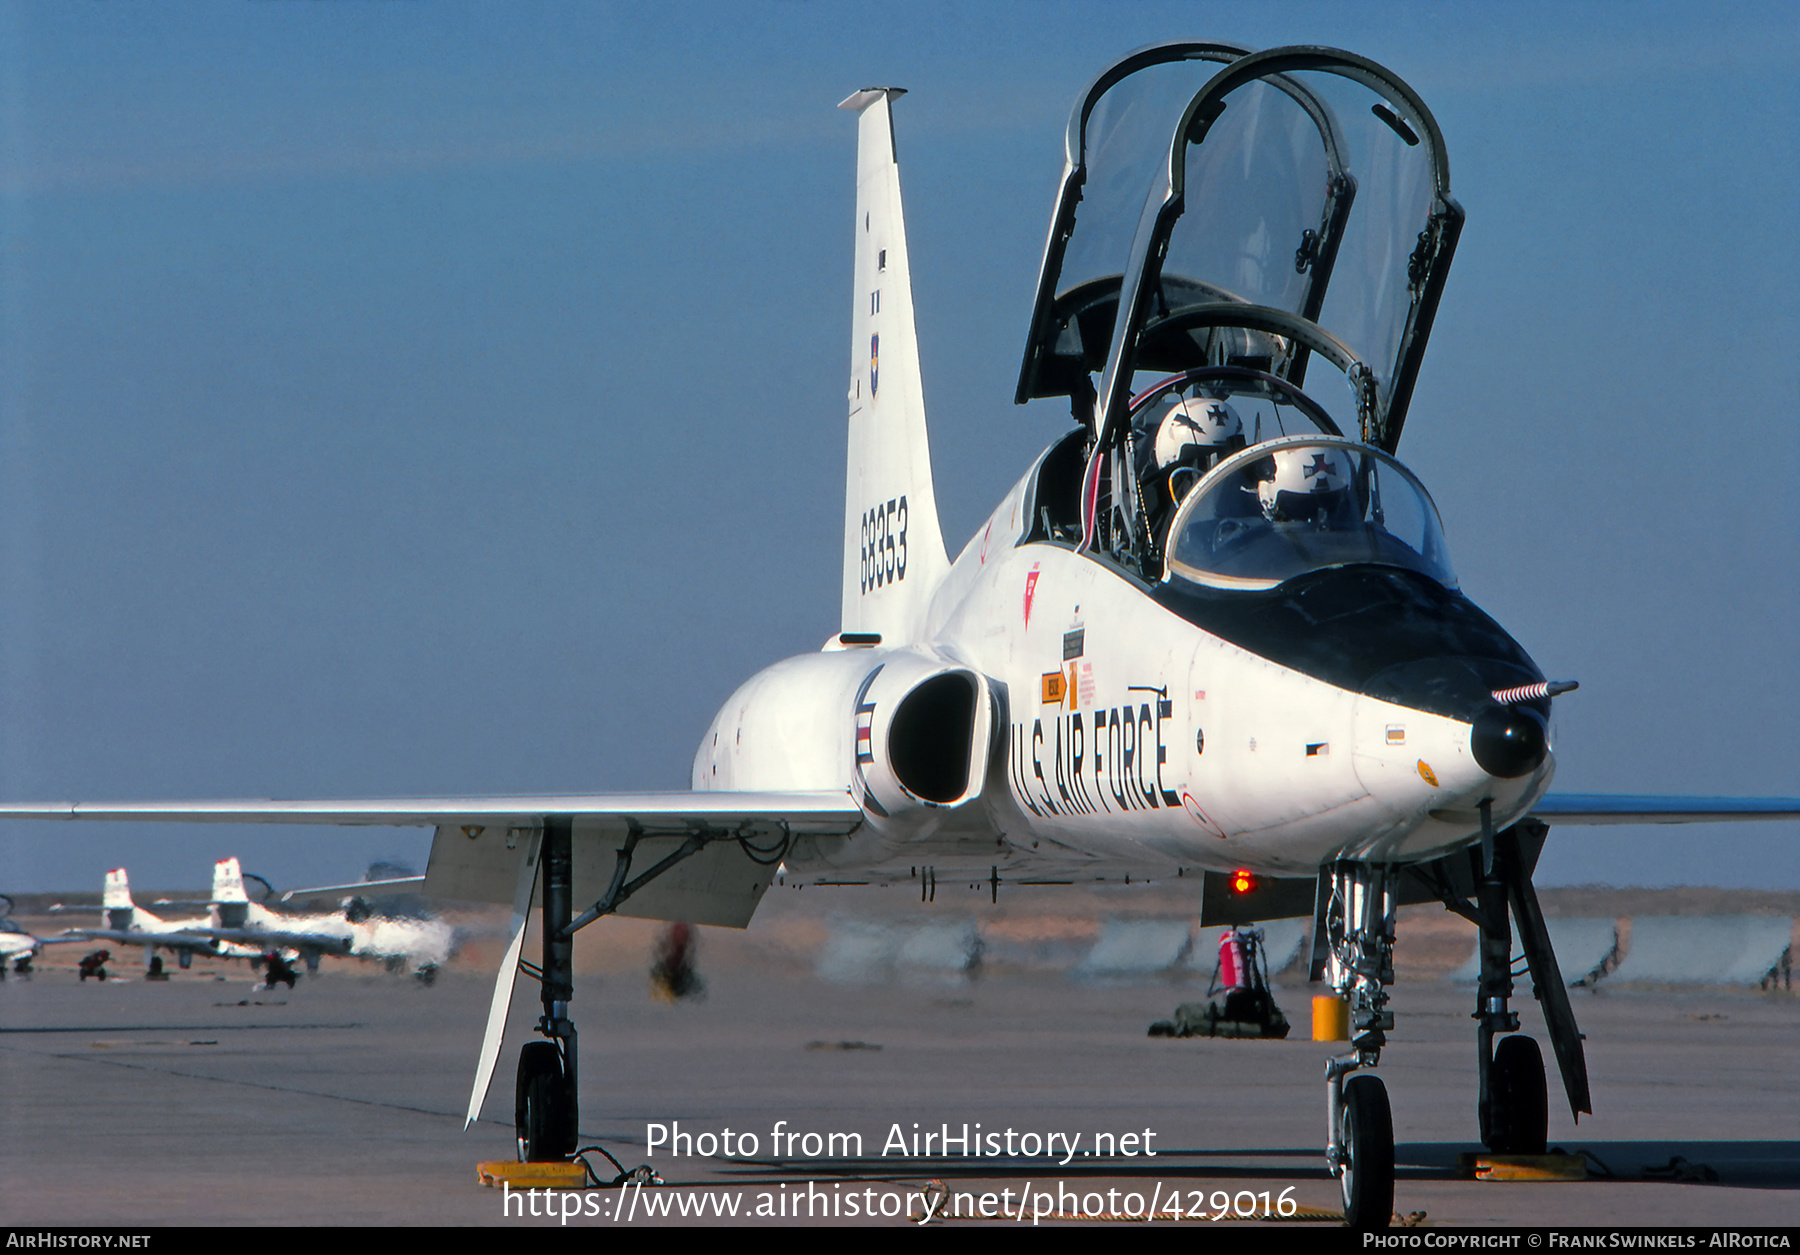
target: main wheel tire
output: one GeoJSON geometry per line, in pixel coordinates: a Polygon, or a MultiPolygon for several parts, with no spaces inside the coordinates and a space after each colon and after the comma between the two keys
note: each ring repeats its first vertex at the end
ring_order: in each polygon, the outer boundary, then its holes
{"type": "Polygon", "coordinates": [[[1395,1156],[1391,1112],[1383,1081],[1371,1074],[1351,1077],[1344,1087],[1340,1146],[1345,1158],[1340,1178],[1347,1226],[1358,1231],[1388,1227],[1393,1211],[1395,1156]]]}
{"type": "Polygon", "coordinates": [[[1539,1046],[1533,1038],[1523,1035],[1505,1037],[1497,1046],[1490,1074],[1491,1107],[1489,1115],[1489,1149],[1497,1154],[1540,1155],[1546,1153],[1548,1110],[1546,1074],[1539,1046]]]}
{"type": "Polygon", "coordinates": [[[519,1159],[523,1162],[552,1162],[566,1158],[574,1149],[568,1117],[570,1107],[561,1055],[554,1042],[538,1041],[526,1044],[521,1050],[516,1084],[515,1125],[519,1159]]]}

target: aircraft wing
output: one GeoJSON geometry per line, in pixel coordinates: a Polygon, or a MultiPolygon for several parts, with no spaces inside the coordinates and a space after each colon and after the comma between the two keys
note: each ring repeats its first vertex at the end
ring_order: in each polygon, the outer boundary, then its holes
{"type": "Polygon", "coordinates": [[[1571,825],[1703,823],[1762,820],[1800,820],[1800,798],[1765,797],[1761,798],[1639,795],[1551,794],[1544,796],[1530,814],[1553,825],[1571,825]]]}
{"type": "Polygon", "coordinates": [[[263,950],[275,949],[310,950],[342,957],[351,954],[351,937],[273,929],[268,930],[249,928],[209,928],[193,930],[216,941],[263,950]]]}
{"type": "Polygon", "coordinates": [[[612,875],[617,844],[630,832],[640,836],[633,872],[653,866],[698,833],[715,839],[621,904],[619,914],[744,927],[791,840],[846,838],[862,824],[862,813],[846,791],[825,791],[519,795],[331,800],[190,800],[131,802],[33,802],[0,804],[0,819],[264,823],[433,827],[436,831],[424,892],[433,897],[512,904],[515,898],[526,833],[534,833],[547,815],[571,818],[576,849],[575,898],[591,902],[602,896],[612,875]]]}
{"type": "Polygon", "coordinates": [[[0,802],[0,819],[37,819],[410,826],[531,826],[547,815],[569,816],[625,831],[632,823],[662,829],[688,824],[720,826],[787,824],[795,831],[843,836],[860,824],[863,815],[843,790],[791,792],[713,792],[491,796],[332,800],[230,800],[122,802],[0,802]]]}
{"type": "Polygon", "coordinates": [[[72,942],[104,942],[124,946],[151,946],[179,950],[183,949],[211,951],[215,949],[214,939],[202,931],[158,932],[100,929],[70,929],[50,938],[41,939],[45,945],[72,942]]]}
{"type": "Polygon", "coordinates": [[[413,876],[363,881],[337,885],[310,887],[288,890],[282,893],[280,901],[284,903],[294,899],[348,893],[362,893],[380,889],[391,889],[397,886],[422,886],[425,880],[424,876],[413,876]]]}

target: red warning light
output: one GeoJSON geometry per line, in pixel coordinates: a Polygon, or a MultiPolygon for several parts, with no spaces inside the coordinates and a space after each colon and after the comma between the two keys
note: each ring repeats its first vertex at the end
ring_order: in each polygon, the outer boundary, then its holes
{"type": "Polygon", "coordinates": [[[1230,890],[1236,894],[1246,894],[1256,890],[1256,879],[1248,870],[1240,869],[1232,874],[1230,881],[1230,890]]]}

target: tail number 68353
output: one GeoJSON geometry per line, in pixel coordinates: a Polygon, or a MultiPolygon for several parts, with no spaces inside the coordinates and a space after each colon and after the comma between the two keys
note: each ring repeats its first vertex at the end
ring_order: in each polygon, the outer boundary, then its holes
{"type": "Polygon", "coordinates": [[[860,565],[860,589],[863,594],[905,579],[907,559],[907,498],[903,495],[863,511],[861,516],[860,565]]]}

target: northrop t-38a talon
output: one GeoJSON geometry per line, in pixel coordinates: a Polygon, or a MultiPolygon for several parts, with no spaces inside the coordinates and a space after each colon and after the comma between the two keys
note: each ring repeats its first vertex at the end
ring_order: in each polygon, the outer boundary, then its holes
{"type": "MultiPolygon", "coordinates": [[[[322,956],[352,957],[385,963],[394,971],[406,966],[424,983],[431,983],[439,967],[449,959],[454,943],[453,929],[442,920],[393,917],[373,911],[362,897],[351,898],[343,911],[332,913],[281,914],[249,899],[244,887],[245,875],[236,856],[215,862],[211,900],[195,904],[210,909],[209,918],[187,926],[190,933],[210,939],[224,951],[257,956],[272,949],[296,953],[310,972],[316,972],[322,956]]],[[[392,880],[292,891],[287,896],[416,884],[424,878],[410,876],[392,880]]]]}
{"type": "MultiPolygon", "coordinates": [[[[105,942],[120,946],[142,946],[147,966],[155,949],[160,948],[175,952],[180,968],[189,969],[196,954],[209,958],[256,958],[263,951],[214,936],[211,917],[168,920],[134,903],[126,870],[120,867],[104,873],[99,927],[64,930],[53,942],[105,942]]],[[[56,906],[52,911],[64,911],[72,908],[56,906]]]]}
{"type": "Polygon", "coordinates": [[[535,889],[543,918],[540,1035],[518,1057],[518,1133],[522,1158],[558,1159],[577,1144],[577,1033],[570,1015],[573,932],[611,913],[743,927],[778,870],[800,883],[978,877],[991,883],[1193,877],[1205,923],[1311,916],[1311,969],[1350,1003],[1351,1047],[1327,1068],[1327,1160],[1353,1224],[1384,1225],[1392,1208],[1394,1145],[1386,1092],[1375,1070],[1386,1040],[1397,906],[1436,900],[1480,926],[1476,1079],[1479,1136],[1494,1151],[1542,1152],[1546,1135],[1546,1069],[1510,1004],[1516,926],[1572,1112],[1590,1110],[1583,1048],[1530,880],[1549,825],[1797,817],[1800,800],[1565,796],[1548,793],[1554,765],[1547,725],[1554,697],[1568,691],[1460,591],[1432,497],[1395,456],[1462,224],[1438,124],[1411,88],[1377,63],[1332,49],[1176,42],[1135,51],[1100,74],[1074,109],[1015,400],[1068,397],[1075,425],[1034,463],[952,562],[934,500],[891,112],[898,89],[864,89],[843,102],[859,126],[841,625],[820,651],[773,665],[733,694],[702,738],[688,793],[329,801],[10,804],[0,817],[420,825],[436,828],[426,892],[514,906],[471,1105],[472,1119],[491,1079],[535,889]],[[1242,869],[1258,887],[1234,898],[1223,881],[1242,869]]]}

